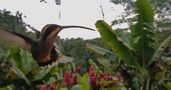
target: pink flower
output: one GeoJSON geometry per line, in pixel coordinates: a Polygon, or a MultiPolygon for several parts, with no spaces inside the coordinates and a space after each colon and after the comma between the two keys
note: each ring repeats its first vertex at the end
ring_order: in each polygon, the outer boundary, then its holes
{"type": "Polygon", "coordinates": [[[120,81],[121,82],[123,78],[122,77],[121,73],[119,71],[118,73],[117,71],[116,76],[119,82],[120,81]]]}

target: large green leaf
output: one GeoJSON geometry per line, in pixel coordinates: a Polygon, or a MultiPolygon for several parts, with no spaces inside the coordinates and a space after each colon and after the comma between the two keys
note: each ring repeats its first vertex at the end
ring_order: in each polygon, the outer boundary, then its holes
{"type": "Polygon", "coordinates": [[[20,69],[16,67],[13,67],[12,71],[20,78],[24,79],[27,84],[30,85],[30,81],[28,79],[20,69]]]}
{"type": "Polygon", "coordinates": [[[90,44],[86,44],[87,48],[88,48],[99,54],[104,56],[106,54],[113,54],[111,55],[115,56],[114,53],[109,50],[108,50],[104,48],[102,48],[96,45],[90,44]]]}
{"type": "Polygon", "coordinates": [[[105,55],[105,50],[102,48],[98,47],[95,45],[90,44],[86,44],[87,48],[94,51],[95,52],[101,55],[105,55]]]}
{"type": "Polygon", "coordinates": [[[136,59],[133,54],[130,48],[120,40],[120,38],[114,33],[112,29],[108,24],[101,20],[98,20],[96,23],[96,27],[98,30],[101,36],[101,37],[106,44],[111,47],[114,53],[119,57],[126,63],[129,65],[136,66],[138,65],[136,59]]]}
{"type": "Polygon", "coordinates": [[[130,43],[132,48],[136,51],[138,57],[139,57],[138,61],[139,59],[139,64],[143,67],[148,64],[151,59],[153,54],[155,50],[155,46],[154,31],[153,26],[154,16],[153,18],[154,14],[152,8],[149,1],[147,0],[137,0],[136,3],[137,6],[138,20],[136,24],[132,26],[131,31],[131,41],[130,43]]]}
{"type": "Polygon", "coordinates": [[[48,76],[48,74],[51,70],[53,67],[44,67],[44,68],[40,70],[38,74],[35,76],[35,80],[39,80],[43,79],[47,74],[48,76]]]}
{"type": "Polygon", "coordinates": [[[98,58],[97,61],[102,65],[107,68],[110,68],[111,64],[109,60],[102,58],[98,58]]]}
{"type": "Polygon", "coordinates": [[[153,22],[154,20],[154,16],[153,18],[154,14],[154,13],[151,5],[149,1],[150,0],[138,0],[136,1],[136,5],[138,12],[139,15],[138,19],[143,21],[144,22],[153,22]]]}
{"type": "Polygon", "coordinates": [[[155,52],[152,58],[152,60],[148,65],[149,65],[153,62],[152,61],[156,61],[155,60],[160,58],[166,48],[168,47],[171,42],[171,36],[170,36],[162,42],[155,52]]]}
{"type": "Polygon", "coordinates": [[[33,59],[31,54],[27,51],[25,51],[22,49],[17,48],[13,48],[11,51],[11,58],[12,56],[14,60],[16,65],[25,75],[29,73],[31,70],[34,64],[36,64],[36,63],[33,59]]]}
{"type": "Polygon", "coordinates": [[[93,44],[86,44],[87,48],[97,53],[98,54],[98,58],[101,58],[102,57],[107,59],[108,61],[109,62],[115,60],[116,60],[117,57],[116,56],[112,51],[98,46],[93,44]]]}
{"type": "Polygon", "coordinates": [[[95,64],[97,63],[92,62],[94,61],[90,59],[88,61],[89,63],[95,70],[96,71],[98,72],[99,71],[99,67],[95,64]]]}

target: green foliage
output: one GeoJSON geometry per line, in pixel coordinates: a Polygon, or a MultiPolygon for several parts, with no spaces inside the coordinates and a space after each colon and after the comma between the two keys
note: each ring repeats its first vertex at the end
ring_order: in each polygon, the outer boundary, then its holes
{"type": "MultiPolygon", "coordinates": [[[[130,26],[132,32],[126,31],[120,31],[120,29],[114,30],[108,24],[101,20],[96,22],[96,26],[99,32],[104,43],[103,44],[99,38],[91,40],[84,40],[80,38],[76,39],[62,39],[57,42],[60,48],[65,55],[69,56],[74,57],[74,63],[66,64],[61,64],[40,68],[37,64],[33,59],[30,53],[22,49],[15,47],[6,47],[6,45],[0,45],[0,86],[2,90],[18,90],[22,88],[32,90],[40,88],[43,85],[48,88],[53,86],[58,89],[67,90],[92,90],[94,83],[98,89],[105,90],[127,90],[126,87],[134,90],[138,90],[142,87],[142,90],[156,89],[156,87],[161,89],[166,88],[169,90],[171,86],[169,81],[165,82],[165,80],[169,80],[170,74],[166,67],[162,68],[162,60],[166,60],[169,66],[170,58],[163,56],[166,52],[166,47],[168,50],[171,39],[171,37],[162,40],[164,41],[160,45],[156,44],[155,38],[154,23],[154,13],[150,4],[148,0],[137,0],[135,4],[132,0],[125,0],[129,2],[130,2],[132,6],[136,5],[136,15],[131,23],[136,23],[130,26]],[[76,67],[77,65],[81,65],[82,69],[82,73],[80,74],[77,72],[76,67]],[[89,67],[90,65],[92,69],[88,74],[87,68],[91,68],[89,67]],[[75,76],[78,79],[73,82],[75,76]],[[123,74],[124,79],[125,80],[121,79],[123,74]],[[113,51],[112,53],[111,48],[113,51]],[[69,80],[65,79],[68,78],[69,80]],[[119,73],[122,72],[122,74],[119,73]]],[[[36,33],[31,33],[27,31],[20,16],[14,16],[9,12],[4,10],[0,12],[0,27],[3,27],[14,30],[19,33],[26,34],[30,33],[29,36],[34,37],[36,33]]],[[[112,0],[117,3],[124,0],[112,0]]],[[[125,6],[127,4],[121,3],[125,6]]],[[[168,22],[166,26],[170,25],[168,22]]],[[[165,25],[163,23],[159,25],[165,25]]],[[[169,49],[167,53],[168,55],[169,49]]]]}
{"type": "MultiPolygon", "coordinates": [[[[161,41],[168,37],[170,35],[170,31],[171,17],[170,19],[171,13],[170,15],[171,7],[170,5],[171,1],[169,0],[149,0],[151,3],[154,11],[155,17],[154,24],[155,22],[155,31],[159,32],[157,33],[156,33],[159,40],[161,40],[161,41]],[[163,38],[162,40],[160,39],[163,38]],[[168,33],[165,33],[166,32],[168,33]]],[[[129,25],[133,23],[137,20],[137,18],[136,14],[139,14],[136,11],[136,5],[135,1],[137,0],[111,0],[111,2],[115,4],[124,6],[125,13],[124,11],[121,16],[123,16],[117,20],[114,20],[112,23],[112,25],[116,25],[126,23],[129,25]]],[[[131,27],[128,27],[124,29],[129,30],[130,30],[131,27]]],[[[147,16],[148,18],[148,13],[147,16]]],[[[144,3],[143,5],[145,5],[144,3]]],[[[144,8],[143,10],[145,10],[144,8]]]]}
{"type": "Polygon", "coordinates": [[[154,54],[152,58],[153,62],[156,58],[160,58],[162,55],[165,49],[170,45],[171,41],[171,36],[170,36],[164,40],[157,49],[154,54]]]}
{"type": "Polygon", "coordinates": [[[146,66],[151,59],[153,54],[154,54],[155,48],[154,32],[153,25],[153,14],[154,16],[152,8],[148,0],[139,0],[135,3],[137,3],[138,20],[137,24],[136,24],[132,27],[131,34],[131,47],[137,52],[138,52],[140,58],[139,61],[142,65],[140,66],[146,67],[145,64],[146,66]]]}
{"type": "Polygon", "coordinates": [[[81,80],[82,88],[84,90],[90,90],[90,85],[88,81],[89,75],[90,74],[86,73],[82,76],[81,80]]]}
{"type": "Polygon", "coordinates": [[[96,64],[97,63],[95,63],[91,60],[88,61],[91,66],[92,66],[98,73],[100,69],[99,68],[96,64]]]}
{"type": "Polygon", "coordinates": [[[7,47],[9,48],[2,46],[0,46],[2,51],[3,50],[5,51],[2,53],[0,54],[2,54],[6,51],[9,51],[5,53],[7,54],[5,54],[1,56],[1,60],[2,60],[0,64],[0,71],[4,73],[0,75],[0,84],[1,82],[0,86],[3,86],[12,84],[17,85],[17,83],[15,83],[13,82],[18,82],[18,85],[19,84],[26,86],[26,87],[31,85],[31,83],[27,76],[26,75],[30,73],[33,68],[33,65],[37,62],[35,62],[27,51],[24,51],[15,47],[11,48],[7,47]],[[23,83],[22,79],[23,80],[25,81],[23,83]],[[5,78],[3,77],[6,76],[5,78]],[[21,83],[22,81],[22,84],[21,83]]]}
{"type": "Polygon", "coordinates": [[[136,86],[142,87],[143,90],[150,90],[148,89],[152,88],[152,83],[154,82],[151,82],[153,74],[158,72],[155,65],[153,66],[152,62],[153,63],[157,63],[158,61],[157,59],[163,54],[164,48],[165,50],[168,46],[170,42],[170,37],[169,37],[157,48],[156,42],[155,39],[155,33],[153,24],[154,20],[154,14],[151,6],[149,1],[147,0],[137,0],[136,2],[137,16],[138,18],[136,24],[132,25],[131,31],[130,36],[131,34],[130,41],[130,47],[123,42],[125,41],[120,40],[120,39],[116,32],[106,23],[104,21],[100,20],[96,22],[96,26],[101,36],[101,37],[106,44],[111,47],[113,51],[126,65],[133,66],[135,71],[133,74],[137,78],[139,79],[138,83],[141,84],[136,86]]]}
{"type": "Polygon", "coordinates": [[[88,48],[93,51],[97,53],[96,57],[99,64],[101,64],[103,67],[108,68],[110,67],[112,62],[116,62],[117,57],[116,57],[112,51],[106,49],[95,45],[89,44],[87,44],[87,48],[88,48]]]}
{"type": "Polygon", "coordinates": [[[130,41],[130,34],[127,30],[123,29],[117,29],[114,31],[117,35],[118,36],[125,42],[123,43],[125,43],[129,45],[130,43],[129,39],[130,41]]]}
{"type": "Polygon", "coordinates": [[[24,23],[23,18],[24,17],[25,17],[23,14],[18,11],[17,10],[16,15],[13,15],[9,10],[8,12],[5,8],[4,10],[0,10],[0,28],[3,28],[14,31],[18,33],[23,34],[29,37],[36,38],[36,37],[35,33],[28,31],[26,27],[27,25],[24,23]]]}
{"type": "Polygon", "coordinates": [[[100,31],[101,36],[105,43],[109,45],[117,56],[124,60],[124,62],[125,62],[129,65],[136,66],[137,64],[135,57],[134,57],[131,49],[120,40],[118,36],[114,33],[112,29],[108,24],[101,20],[100,20],[96,22],[96,28],[97,26],[99,33],[100,31]]]}
{"type": "MultiPolygon", "coordinates": [[[[100,38],[98,38],[90,40],[84,40],[80,38],[76,38],[78,39],[62,39],[58,41],[58,43],[60,50],[64,55],[69,56],[74,58],[74,61],[73,62],[77,65],[75,66],[80,65],[83,67],[84,67],[82,71],[82,73],[85,73],[86,72],[86,68],[90,65],[88,65],[88,60],[91,59],[97,59],[96,57],[100,56],[98,55],[94,52],[93,53],[91,49],[90,51],[91,46],[93,48],[94,46],[92,45],[97,45],[104,48],[104,49],[108,49],[109,52],[110,48],[105,45],[103,44],[105,43],[102,43],[100,38]]],[[[110,58],[111,62],[114,58],[112,57],[114,57],[111,53],[110,51],[110,53],[106,52],[105,57],[109,59],[110,58]]],[[[101,53],[101,50],[100,51],[101,53]]]]}

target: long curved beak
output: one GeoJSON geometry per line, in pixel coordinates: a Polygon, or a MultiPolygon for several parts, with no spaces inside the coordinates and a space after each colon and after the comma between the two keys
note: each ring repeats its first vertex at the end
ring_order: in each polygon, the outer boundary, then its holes
{"type": "Polygon", "coordinates": [[[88,27],[82,26],[70,25],[68,26],[61,26],[61,31],[62,29],[73,28],[80,28],[89,30],[94,31],[96,30],[88,27]]]}
{"type": "Polygon", "coordinates": [[[57,34],[64,29],[71,28],[80,28],[89,30],[93,31],[97,31],[96,30],[88,27],[82,26],[73,25],[63,26],[57,25],[59,26],[55,29],[54,30],[49,37],[51,38],[49,39],[55,39],[51,37],[56,37],[57,34]]]}

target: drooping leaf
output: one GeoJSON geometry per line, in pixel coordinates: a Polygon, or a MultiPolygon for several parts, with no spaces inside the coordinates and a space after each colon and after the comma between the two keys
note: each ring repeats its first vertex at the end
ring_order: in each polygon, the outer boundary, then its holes
{"type": "Polygon", "coordinates": [[[106,44],[111,47],[114,53],[119,57],[127,64],[133,66],[138,66],[136,59],[133,54],[131,48],[130,48],[120,40],[120,38],[114,33],[112,29],[108,24],[101,20],[98,20],[96,23],[96,27],[98,30],[101,36],[101,37],[106,44]]]}
{"type": "Polygon", "coordinates": [[[171,88],[171,82],[167,82],[165,86],[166,86],[167,90],[170,90],[171,88]]]}
{"type": "Polygon", "coordinates": [[[82,90],[82,89],[81,85],[77,84],[78,85],[74,85],[71,89],[72,90],[82,90]]]}
{"type": "Polygon", "coordinates": [[[171,42],[171,36],[170,36],[162,42],[155,52],[152,58],[152,60],[148,65],[149,65],[153,62],[152,61],[156,61],[154,60],[159,59],[159,56],[160,58],[166,48],[168,47],[171,42]]]}
{"type": "Polygon", "coordinates": [[[95,70],[96,71],[98,72],[99,71],[99,67],[95,64],[97,63],[92,62],[94,61],[90,59],[91,60],[88,60],[89,63],[95,70]]]}
{"type": "Polygon", "coordinates": [[[52,67],[47,68],[49,67],[44,67],[43,69],[39,71],[39,73],[35,76],[35,80],[39,80],[44,78],[50,71],[52,68],[52,67]]]}
{"type": "Polygon", "coordinates": [[[86,44],[87,48],[88,48],[99,54],[104,55],[108,53],[113,54],[114,55],[112,51],[111,53],[111,51],[104,48],[102,48],[96,45],[90,44],[86,44]]]}
{"type": "Polygon", "coordinates": [[[32,65],[34,65],[36,63],[33,59],[31,54],[27,51],[25,51],[22,49],[17,48],[13,48],[11,51],[11,56],[14,60],[17,67],[20,68],[20,69],[25,75],[29,73],[31,71],[32,67],[32,65]]]}
{"type": "MultiPolygon", "coordinates": [[[[110,63],[110,61],[116,60],[117,57],[116,56],[113,52],[107,49],[100,47],[96,45],[90,44],[86,44],[87,48],[95,52],[99,55],[101,55],[97,57],[99,58],[103,57],[107,60],[109,60],[105,62],[108,62],[110,63]]],[[[99,63],[101,63],[100,61],[99,63]]]]}
{"type": "Polygon", "coordinates": [[[25,51],[21,49],[20,48],[20,52],[22,63],[21,67],[23,72],[26,74],[30,72],[32,69],[34,64],[35,66],[36,63],[31,54],[32,53],[27,52],[29,51],[25,51]]]}
{"type": "Polygon", "coordinates": [[[12,71],[20,78],[24,79],[27,84],[30,85],[30,81],[28,79],[20,69],[16,67],[13,67],[12,71]]]}
{"type": "Polygon", "coordinates": [[[81,81],[82,90],[90,90],[90,84],[88,78],[89,78],[89,74],[87,73],[86,73],[82,76],[81,81]]]}
{"type": "Polygon", "coordinates": [[[54,77],[49,77],[47,81],[46,82],[47,86],[48,85],[56,81],[56,78],[54,77]]]}
{"type": "Polygon", "coordinates": [[[139,57],[138,61],[139,59],[139,64],[143,67],[144,67],[148,64],[151,59],[156,47],[155,47],[154,30],[153,25],[154,17],[154,13],[150,4],[149,0],[137,0],[136,3],[137,6],[138,20],[136,24],[132,26],[131,31],[131,38],[130,43],[132,48],[136,51],[138,57],[139,57]]]}
{"type": "Polygon", "coordinates": [[[98,58],[97,61],[102,65],[107,68],[111,67],[110,66],[110,62],[106,59],[102,58],[98,58]]]}
{"type": "Polygon", "coordinates": [[[114,31],[118,36],[119,34],[119,36],[124,42],[125,43],[129,45],[130,43],[130,32],[127,31],[129,30],[121,29],[117,29],[114,31]]]}

